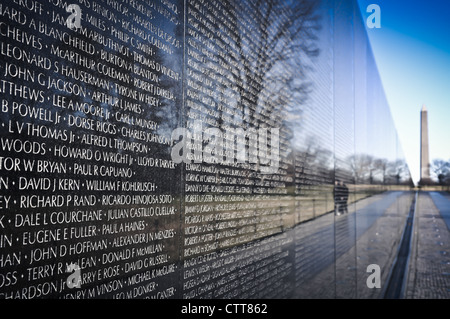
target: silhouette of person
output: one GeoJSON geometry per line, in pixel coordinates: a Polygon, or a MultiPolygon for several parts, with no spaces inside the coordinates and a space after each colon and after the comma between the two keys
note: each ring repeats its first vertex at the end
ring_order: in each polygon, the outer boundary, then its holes
{"type": "Polygon", "coordinates": [[[333,190],[334,204],[335,215],[339,216],[341,214],[342,204],[342,190],[341,185],[339,180],[336,180],[335,183],[333,190]]]}
{"type": "Polygon", "coordinates": [[[341,189],[341,193],[342,209],[343,213],[348,213],[348,204],[349,190],[347,186],[344,182],[342,182],[341,189]]]}

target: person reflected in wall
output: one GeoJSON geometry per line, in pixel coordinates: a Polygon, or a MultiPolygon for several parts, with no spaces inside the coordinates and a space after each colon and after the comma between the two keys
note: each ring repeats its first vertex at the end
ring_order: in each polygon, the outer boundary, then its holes
{"type": "Polygon", "coordinates": [[[348,203],[349,193],[349,189],[345,183],[343,182],[342,181],[341,188],[342,197],[341,199],[342,205],[342,209],[343,213],[347,214],[348,212],[348,203]]]}
{"type": "Polygon", "coordinates": [[[341,214],[342,206],[342,191],[341,184],[339,180],[336,180],[335,183],[333,190],[334,203],[334,207],[335,215],[338,216],[341,214]]]}

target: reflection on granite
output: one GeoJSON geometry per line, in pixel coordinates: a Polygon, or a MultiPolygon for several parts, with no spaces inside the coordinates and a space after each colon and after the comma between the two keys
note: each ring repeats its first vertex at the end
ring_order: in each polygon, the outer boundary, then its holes
{"type": "Polygon", "coordinates": [[[7,1],[0,6],[0,105],[1,109],[0,166],[0,298],[151,298],[375,298],[380,294],[365,287],[366,263],[376,263],[388,270],[410,202],[411,180],[390,113],[356,2],[344,0],[303,1],[186,1],[170,0],[121,2],[78,1],[83,18],[72,26],[78,8],[63,1],[7,1]]]}

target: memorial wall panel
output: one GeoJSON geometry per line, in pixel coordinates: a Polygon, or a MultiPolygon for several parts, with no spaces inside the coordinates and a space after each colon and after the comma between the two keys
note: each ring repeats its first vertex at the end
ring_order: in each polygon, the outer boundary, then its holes
{"type": "Polygon", "coordinates": [[[278,52],[281,39],[270,36],[265,40],[263,34],[281,31],[273,22],[284,14],[286,9],[280,4],[275,8],[260,8],[255,1],[233,2],[212,1],[205,4],[201,1],[190,1],[187,8],[186,43],[186,83],[185,124],[188,141],[185,145],[188,155],[183,154],[183,160],[186,164],[184,216],[185,223],[183,259],[186,265],[196,266],[184,268],[185,297],[243,297],[276,296],[287,288],[280,284],[293,265],[287,260],[286,242],[293,241],[284,234],[271,244],[260,244],[263,238],[282,233],[285,228],[293,225],[292,214],[292,201],[288,193],[293,180],[288,171],[293,163],[290,159],[289,130],[283,122],[284,105],[277,104],[278,100],[289,100],[288,92],[276,92],[282,85],[279,80],[272,80],[278,76],[291,76],[283,60],[261,52],[262,40],[278,52]],[[203,272],[204,264],[196,265],[195,261],[199,254],[209,256],[213,261],[209,271],[203,272]],[[240,259],[248,255],[246,259],[225,267],[216,268],[228,259],[240,259]],[[286,270],[275,274],[266,270],[276,266],[286,270]],[[256,275],[261,262],[268,264],[260,276],[256,275]],[[246,272],[253,268],[252,275],[241,278],[238,273],[246,272]],[[265,26],[260,23],[268,13],[272,17],[265,26]],[[278,155],[274,153],[275,138],[279,143],[278,155]],[[235,256],[234,249],[243,246],[238,251],[246,251],[235,256]],[[259,255],[254,253],[260,245],[263,249],[259,255]],[[274,283],[281,285],[272,293],[269,288],[274,289],[274,283]]]}
{"type": "Polygon", "coordinates": [[[0,4],[0,299],[66,298],[72,299],[253,298],[346,298],[377,297],[376,292],[364,290],[366,266],[375,262],[389,269],[393,254],[374,260],[371,249],[395,251],[411,200],[409,175],[359,11],[354,1],[282,1],[124,0],[22,1],[8,0],[0,4]],[[335,185],[336,180],[345,183],[348,193],[344,204],[337,199],[343,188],[335,185]],[[376,238],[383,229],[383,240],[376,238]]]}
{"type": "MultiPolygon", "coordinates": [[[[334,116],[335,124],[334,141],[336,193],[340,193],[341,197],[351,198],[353,190],[350,186],[353,182],[352,170],[348,158],[355,153],[355,67],[354,63],[355,57],[358,53],[355,49],[354,26],[357,16],[349,13],[356,9],[351,1],[342,0],[334,2],[334,75],[334,116]]],[[[353,205],[347,205],[347,200],[341,199],[343,203],[336,208],[335,221],[335,252],[336,256],[335,279],[335,298],[356,298],[355,284],[356,264],[355,251],[350,249],[355,245],[356,237],[355,227],[357,214],[350,214],[353,210],[353,205]],[[338,218],[348,214],[347,218],[338,218]],[[339,258],[345,254],[346,258],[339,258]]]]}
{"type": "Polygon", "coordinates": [[[181,121],[183,54],[181,21],[184,9],[182,4],[159,2],[80,1],[75,6],[63,1],[9,1],[1,6],[2,132],[1,143],[4,214],[1,270],[10,280],[2,286],[2,296],[18,298],[96,298],[173,296],[177,290],[178,280],[176,266],[180,228],[180,167],[170,159],[170,133],[181,121]],[[69,28],[70,15],[82,16],[80,27],[69,28]]]}

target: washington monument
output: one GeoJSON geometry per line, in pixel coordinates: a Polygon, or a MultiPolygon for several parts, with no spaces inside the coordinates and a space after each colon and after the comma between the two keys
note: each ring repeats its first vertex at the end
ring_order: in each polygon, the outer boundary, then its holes
{"type": "Polygon", "coordinates": [[[426,183],[430,178],[430,173],[429,150],[428,126],[428,120],[427,109],[424,104],[421,111],[421,133],[420,156],[421,156],[420,163],[420,181],[426,183]]]}

